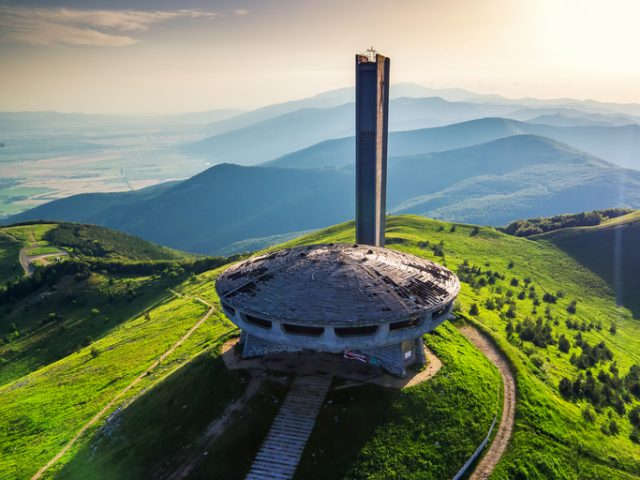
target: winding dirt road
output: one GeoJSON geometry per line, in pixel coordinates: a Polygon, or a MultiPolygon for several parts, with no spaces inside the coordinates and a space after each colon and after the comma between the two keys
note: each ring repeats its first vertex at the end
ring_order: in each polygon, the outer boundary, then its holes
{"type": "Polygon", "coordinates": [[[474,327],[468,325],[460,328],[460,332],[484,354],[498,369],[503,380],[504,390],[503,411],[495,438],[469,478],[473,480],[487,480],[507,448],[508,444],[513,432],[516,406],[516,382],[507,360],[504,355],[487,336],[474,327]]]}

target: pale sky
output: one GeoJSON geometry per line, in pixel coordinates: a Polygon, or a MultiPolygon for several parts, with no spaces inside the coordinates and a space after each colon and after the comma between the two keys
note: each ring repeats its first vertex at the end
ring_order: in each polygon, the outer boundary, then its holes
{"type": "Polygon", "coordinates": [[[495,93],[514,98],[528,96],[543,98],[568,97],[640,104],[640,0],[322,0],[122,1],[108,0],[11,2],[0,0],[0,110],[52,110],[80,112],[137,114],[186,112],[220,108],[252,108],[354,84],[353,55],[371,46],[392,59],[392,82],[415,82],[431,87],[460,87],[482,93],[495,93]]]}

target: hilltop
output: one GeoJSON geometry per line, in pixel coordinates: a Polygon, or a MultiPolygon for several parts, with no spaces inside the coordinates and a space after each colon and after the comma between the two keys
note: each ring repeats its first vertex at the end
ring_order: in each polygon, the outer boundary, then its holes
{"type": "Polygon", "coordinates": [[[533,237],[537,240],[551,243],[573,257],[577,262],[593,271],[601,278],[605,280],[611,289],[615,292],[618,304],[631,308],[636,317],[640,318],[640,274],[640,248],[640,211],[635,211],[622,216],[610,219],[596,226],[566,228],[533,237]]]}
{"type": "MultiPolygon", "coordinates": [[[[234,329],[221,315],[213,284],[220,269],[187,270],[189,263],[177,262],[153,273],[105,271],[91,267],[82,275],[61,275],[51,287],[5,302],[2,324],[0,425],[12,425],[0,430],[0,476],[28,477],[52,458],[83,424],[109,403],[107,411],[53,467],[49,474],[54,478],[144,478],[167,474],[193,455],[199,459],[193,478],[243,478],[283,398],[286,384],[263,382],[241,415],[233,417],[223,435],[209,445],[202,434],[248,387],[249,377],[225,369],[220,357],[220,346],[234,329]],[[148,373],[147,369],[186,333],[185,341],[148,373]],[[109,402],[141,374],[140,381],[110,404],[109,402]],[[209,304],[213,305],[211,317],[202,323],[209,304]]],[[[518,405],[514,437],[494,476],[512,478],[596,478],[629,479],[640,476],[640,440],[629,413],[640,404],[640,340],[640,328],[628,309],[616,307],[616,298],[608,282],[548,238],[532,239],[512,236],[490,228],[443,222],[415,216],[391,216],[387,226],[387,246],[442,262],[458,273],[463,285],[455,315],[488,333],[511,361],[518,382],[518,405]],[[578,389],[570,395],[562,385],[576,382],[592,371],[595,391],[608,393],[597,398],[578,389]],[[602,356],[592,356],[595,346],[602,356]]],[[[444,363],[442,370],[432,381],[401,393],[371,386],[331,391],[298,471],[301,478],[382,478],[395,472],[404,477],[450,478],[485,434],[499,405],[497,372],[449,323],[426,337],[426,342],[444,363]]],[[[283,246],[328,242],[354,242],[352,221],[301,237],[283,246]]],[[[637,213],[610,220],[623,228],[635,227],[637,213]]],[[[624,249],[624,263],[632,260],[633,251],[624,249]]],[[[613,228],[605,224],[581,230],[613,228]]]]}

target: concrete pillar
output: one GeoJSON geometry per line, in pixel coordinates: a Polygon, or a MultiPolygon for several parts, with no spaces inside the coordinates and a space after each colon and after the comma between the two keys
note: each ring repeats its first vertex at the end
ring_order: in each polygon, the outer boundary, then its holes
{"type": "Polygon", "coordinates": [[[423,366],[426,365],[426,358],[424,350],[424,343],[423,338],[424,337],[420,336],[416,339],[416,347],[415,345],[416,353],[416,362],[419,366],[423,366]]]}
{"type": "Polygon", "coordinates": [[[384,247],[384,238],[386,207],[387,141],[388,125],[389,77],[390,59],[372,51],[371,55],[356,55],[356,243],[384,247]]]}

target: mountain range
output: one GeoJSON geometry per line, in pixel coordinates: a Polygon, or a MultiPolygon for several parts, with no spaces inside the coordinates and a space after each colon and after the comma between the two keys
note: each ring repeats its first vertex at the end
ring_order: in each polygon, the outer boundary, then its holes
{"type": "MultiPolygon", "coordinates": [[[[111,227],[168,246],[198,253],[230,253],[229,247],[238,242],[260,238],[254,247],[270,244],[270,237],[319,228],[352,218],[354,208],[354,170],[352,165],[323,168],[282,168],[278,166],[242,166],[221,163],[187,180],[133,192],[78,195],[48,203],[10,218],[9,222],[37,219],[60,220],[90,223],[111,227]]],[[[480,144],[438,152],[389,158],[388,209],[394,213],[414,213],[452,220],[491,225],[502,225],[513,219],[617,206],[640,207],[640,172],[619,167],[562,143],[535,135],[513,135],[480,144]]],[[[453,145],[443,140],[443,147],[453,145]]]]}

